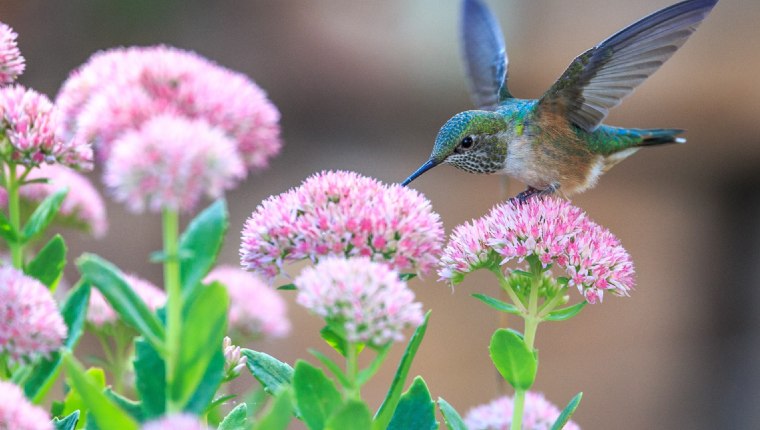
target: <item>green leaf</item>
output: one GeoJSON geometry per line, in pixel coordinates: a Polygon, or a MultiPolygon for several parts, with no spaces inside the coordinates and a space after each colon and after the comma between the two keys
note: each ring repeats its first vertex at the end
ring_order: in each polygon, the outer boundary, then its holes
{"type": "Polygon", "coordinates": [[[115,392],[109,387],[104,390],[104,393],[109,399],[121,409],[128,413],[131,417],[140,422],[145,419],[141,403],[127,398],[115,392]]]}
{"type": "MultiPolygon", "coordinates": [[[[61,310],[62,315],[67,328],[67,338],[64,343],[64,348],[69,351],[73,351],[83,332],[90,295],[90,287],[85,283],[79,283],[68,295],[61,310]]],[[[47,358],[43,358],[35,367],[30,377],[24,384],[25,395],[35,403],[39,404],[52,386],[60,373],[61,355],[60,351],[54,351],[47,358]]]]}
{"type": "Polygon", "coordinates": [[[221,344],[218,350],[213,356],[202,378],[195,391],[184,407],[184,411],[200,415],[206,412],[222,382],[224,369],[225,360],[221,344]]]}
{"type": "Polygon", "coordinates": [[[347,355],[347,349],[349,344],[343,335],[339,332],[339,328],[328,325],[320,329],[320,335],[325,342],[334,349],[345,358],[347,355]]]}
{"type": "Polygon", "coordinates": [[[444,418],[444,421],[448,429],[449,430],[468,430],[463,420],[458,412],[446,401],[442,398],[439,397],[438,401],[438,405],[444,418]]]}
{"type": "MultiPolygon", "coordinates": [[[[81,419],[77,422],[76,429],[85,429],[88,421],[88,415],[89,405],[85,403],[77,388],[71,385],[69,376],[68,381],[70,388],[65,396],[61,409],[58,411],[58,415],[67,415],[75,411],[79,410],[81,419]]],[[[84,373],[90,377],[98,389],[103,390],[105,386],[105,374],[102,368],[90,368],[84,373]]]]}
{"type": "Polygon", "coordinates": [[[52,291],[54,291],[62,275],[66,262],[66,257],[67,249],[63,238],[57,233],[39,252],[27,266],[25,270],[26,274],[38,280],[52,291]]]}
{"type": "Polygon", "coordinates": [[[22,236],[23,241],[27,242],[45,230],[52,221],[59,210],[68,192],[68,188],[62,188],[49,196],[44,200],[40,204],[32,214],[23,229],[22,236]]]}
{"type": "Polygon", "coordinates": [[[181,279],[182,288],[184,297],[190,297],[200,285],[203,279],[208,273],[216,260],[229,224],[228,214],[225,202],[222,198],[213,203],[192,220],[180,238],[179,245],[180,255],[189,255],[189,258],[182,259],[180,263],[181,279]]]}
{"type": "Polygon", "coordinates": [[[393,343],[389,343],[377,350],[376,356],[368,367],[360,371],[357,376],[357,384],[361,386],[368,382],[377,372],[384,361],[393,343]]]}
{"type": "Polygon", "coordinates": [[[403,281],[408,281],[416,277],[418,275],[415,273],[403,273],[399,275],[399,279],[403,281]]]}
{"type": "Polygon", "coordinates": [[[387,428],[389,430],[405,430],[409,429],[422,430],[434,430],[438,428],[438,423],[435,417],[435,407],[428,389],[423,379],[419,376],[414,379],[409,390],[402,395],[399,401],[390,423],[387,428]]]}
{"type": "Polygon", "coordinates": [[[291,385],[294,373],[294,369],[289,365],[265,353],[246,349],[241,349],[241,353],[246,357],[246,365],[251,373],[261,384],[267,392],[274,395],[281,389],[286,388],[291,385]]]}
{"type": "Polygon", "coordinates": [[[367,406],[364,402],[357,400],[350,400],[337,410],[330,416],[325,425],[325,430],[343,430],[347,429],[356,430],[370,430],[372,423],[371,413],[367,406]]]}
{"type": "Polygon", "coordinates": [[[53,425],[56,430],[74,430],[79,420],[80,413],[78,409],[62,419],[55,417],[53,420],[53,425]]]}
{"type": "Polygon", "coordinates": [[[501,301],[492,297],[481,294],[472,294],[473,297],[479,300],[493,308],[497,310],[511,314],[520,315],[520,310],[516,307],[509,303],[501,301]]]}
{"type": "Polygon", "coordinates": [[[247,418],[248,412],[246,403],[241,403],[228,414],[218,426],[218,430],[248,430],[248,425],[247,418]]]}
{"type": "Polygon", "coordinates": [[[395,411],[403,389],[405,381],[415,356],[424,337],[431,312],[427,311],[423,323],[417,328],[410,340],[398,366],[397,370],[388,392],[383,402],[375,415],[372,428],[375,430],[385,430],[395,411]]]}
{"type": "Polygon", "coordinates": [[[98,288],[118,315],[122,321],[136,329],[157,351],[164,351],[164,328],[158,318],[128,284],[119,269],[111,263],[96,255],[90,254],[85,254],[77,260],[77,265],[81,273],[94,287],[98,288]]]}
{"type": "Polygon", "coordinates": [[[571,318],[578,314],[586,305],[587,301],[585,300],[574,305],[556,310],[549,313],[544,319],[546,321],[563,321],[571,318]]]}
{"type": "Polygon", "coordinates": [[[173,378],[173,384],[168,388],[174,402],[184,407],[196,391],[203,379],[214,356],[221,352],[223,339],[226,333],[229,298],[226,288],[217,281],[194,294],[184,313],[182,332],[180,336],[181,347],[176,368],[177,372],[173,378]]]}
{"type": "Polygon", "coordinates": [[[294,285],[296,284],[289,283],[291,284],[285,284],[278,287],[277,286],[277,290],[290,291],[296,290],[298,288],[294,285]]]}
{"type": "Polygon", "coordinates": [[[14,243],[18,242],[18,235],[4,213],[0,211],[0,237],[4,238],[8,243],[14,243]]]}
{"type": "Polygon", "coordinates": [[[285,430],[292,419],[293,412],[292,395],[291,388],[287,387],[277,393],[271,406],[260,418],[256,425],[254,426],[254,430],[285,430]]]}
{"type": "Polygon", "coordinates": [[[338,364],[337,364],[328,357],[320,352],[313,349],[309,349],[309,352],[317,358],[323,366],[325,366],[338,380],[345,388],[351,386],[351,383],[347,377],[338,364]]]}
{"type": "Polygon", "coordinates": [[[321,430],[325,428],[325,423],[330,416],[342,403],[341,395],[335,386],[334,382],[327,378],[323,371],[300,359],[296,364],[293,379],[293,385],[296,407],[304,421],[310,430],[321,430]]]}
{"type": "Polygon", "coordinates": [[[134,362],[135,378],[135,387],[141,400],[143,415],[146,420],[164,415],[165,410],[166,400],[165,394],[166,390],[165,385],[165,362],[154,348],[143,338],[138,338],[135,342],[135,358],[134,362]]]}
{"type": "Polygon", "coordinates": [[[512,330],[502,329],[497,329],[492,337],[489,349],[490,355],[493,362],[499,372],[504,378],[508,382],[517,390],[526,390],[530,388],[534,382],[537,370],[537,361],[534,354],[525,343],[521,335],[512,330]]]}
{"type": "Polygon", "coordinates": [[[91,376],[87,374],[81,366],[69,352],[66,352],[63,357],[63,363],[72,386],[80,395],[83,401],[87,406],[89,418],[95,420],[100,428],[117,428],[121,430],[138,430],[139,426],[129,415],[117,406],[104,394],[103,389],[91,376]]]}
{"type": "Polygon", "coordinates": [[[552,424],[551,430],[560,430],[567,424],[571,417],[574,413],[579,405],[584,393],[580,392],[575,396],[573,397],[569,403],[563,410],[553,425],[552,424]]]}

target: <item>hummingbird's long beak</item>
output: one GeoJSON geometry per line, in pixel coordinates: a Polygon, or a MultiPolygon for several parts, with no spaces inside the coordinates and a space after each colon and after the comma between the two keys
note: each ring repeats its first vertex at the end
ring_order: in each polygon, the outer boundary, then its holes
{"type": "Polygon", "coordinates": [[[406,186],[410,183],[415,179],[427,171],[438,165],[440,163],[432,159],[430,159],[421,166],[405,180],[402,182],[402,186],[406,186]]]}

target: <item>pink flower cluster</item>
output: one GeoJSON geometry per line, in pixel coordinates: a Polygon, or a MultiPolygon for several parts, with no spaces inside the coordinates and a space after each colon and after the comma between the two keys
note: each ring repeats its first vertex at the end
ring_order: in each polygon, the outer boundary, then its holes
{"type": "Polygon", "coordinates": [[[22,74],[25,68],[25,60],[18,48],[16,40],[18,35],[13,29],[0,21],[0,84],[5,84],[13,82],[16,78],[22,74]]]}
{"type": "Polygon", "coordinates": [[[53,425],[49,417],[43,408],[32,404],[24,395],[21,389],[17,386],[9,382],[0,381],[0,429],[15,430],[53,430],[53,425]]]}
{"type": "MultiPolygon", "coordinates": [[[[105,326],[115,324],[118,320],[116,313],[99,290],[93,288],[91,292],[87,317],[87,322],[98,328],[102,328],[105,326]]],[[[137,295],[145,302],[149,309],[154,311],[165,304],[166,300],[166,294],[160,288],[145,280],[133,275],[124,275],[124,278],[137,295]]]]}
{"type": "Polygon", "coordinates": [[[15,268],[3,266],[0,270],[0,326],[0,354],[7,353],[12,361],[32,360],[39,356],[45,356],[61,347],[67,335],[67,329],[56,304],[50,292],[45,286],[35,279],[27,276],[15,268]]]}
{"type": "Polygon", "coordinates": [[[384,261],[400,272],[408,271],[427,272],[433,267],[440,253],[443,231],[438,214],[432,211],[429,201],[416,191],[396,184],[385,185],[374,179],[343,171],[330,172],[313,175],[299,187],[263,201],[248,219],[242,232],[241,263],[246,269],[256,271],[270,280],[280,273],[285,260],[295,261],[307,258],[317,261],[319,257],[330,255],[349,256],[366,256],[375,261],[384,261]]]}
{"type": "MultiPolygon", "coordinates": [[[[513,398],[509,396],[503,396],[487,404],[475,407],[468,412],[464,419],[466,425],[469,430],[509,430],[512,421],[513,407],[513,398]]],[[[560,410],[554,405],[547,401],[542,393],[526,392],[522,428],[526,430],[550,430],[560,414],[560,410]]],[[[567,430],[580,430],[579,426],[570,420],[562,429],[567,430]]]]}
{"type": "Polygon", "coordinates": [[[0,125],[7,139],[7,143],[3,141],[0,145],[11,145],[1,153],[10,155],[9,161],[30,166],[38,166],[43,163],[57,163],[83,170],[92,169],[92,149],[88,143],[77,139],[62,139],[60,131],[60,114],[47,97],[35,91],[19,85],[0,88],[0,125]]]}
{"type": "Polygon", "coordinates": [[[403,339],[402,330],[408,327],[415,327],[422,323],[423,319],[421,304],[414,301],[414,294],[400,278],[398,272],[391,269],[386,264],[373,262],[365,257],[347,258],[329,257],[319,262],[316,266],[306,268],[294,282],[298,290],[296,302],[330,322],[342,324],[345,330],[348,341],[365,343],[377,346],[383,346],[389,342],[403,339]]]}
{"type": "Polygon", "coordinates": [[[196,416],[185,413],[180,413],[166,416],[156,420],[151,421],[142,426],[140,430],[210,430],[210,428],[203,424],[196,416]]]}
{"type": "MultiPolygon", "coordinates": [[[[39,203],[52,194],[63,188],[68,188],[69,192],[64,200],[60,210],[61,219],[64,223],[83,227],[91,232],[96,237],[101,237],[106,233],[108,225],[105,204],[100,194],[90,181],[83,175],[67,167],[56,165],[44,165],[36,169],[28,176],[28,180],[47,178],[47,183],[35,182],[23,185],[19,190],[21,198],[34,203],[39,203]]],[[[7,206],[7,192],[4,188],[0,188],[0,206],[7,206]]]]}
{"type": "Polygon", "coordinates": [[[104,182],[116,200],[125,203],[130,210],[138,213],[147,210],[157,212],[165,208],[190,212],[204,194],[211,198],[219,197],[225,190],[233,187],[245,177],[245,168],[232,140],[219,129],[210,127],[203,121],[168,115],[158,115],[142,123],[139,128],[127,131],[111,144],[111,155],[105,163],[104,182]]]}
{"type": "Polygon", "coordinates": [[[258,276],[244,271],[236,266],[222,265],[211,271],[204,280],[205,283],[217,281],[225,285],[229,293],[230,298],[229,321],[230,328],[247,336],[262,336],[276,338],[285,337],[289,332],[291,327],[287,315],[287,310],[285,302],[281,296],[267,286],[258,276]]]}
{"type": "MultiPolygon", "coordinates": [[[[57,98],[57,104],[62,109],[68,134],[95,143],[100,159],[107,159],[112,143],[128,131],[140,129],[143,123],[156,116],[170,115],[204,122],[208,127],[217,128],[235,143],[238,155],[248,167],[261,168],[266,166],[269,159],[278,153],[281,146],[280,138],[279,113],[260,88],[244,75],[224,68],[192,52],[166,46],[113,48],[94,54],[88,61],[73,72],[64,84],[57,98]]],[[[194,145],[195,141],[187,141],[185,146],[194,145]]]]}
{"type": "Polygon", "coordinates": [[[614,235],[589,219],[583,211],[564,200],[555,198],[534,198],[523,204],[512,202],[497,205],[483,218],[457,227],[454,231],[440,261],[439,275],[444,279],[454,282],[460,280],[462,275],[482,267],[485,262],[494,255],[500,257],[502,265],[513,260],[521,262],[530,255],[536,256],[545,268],[550,264],[564,268],[568,275],[570,285],[576,286],[591,304],[602,300],[604,291],[608,290],[617,295],[626,296],[634,284],[634,272],[631,258],[614,235]]]}

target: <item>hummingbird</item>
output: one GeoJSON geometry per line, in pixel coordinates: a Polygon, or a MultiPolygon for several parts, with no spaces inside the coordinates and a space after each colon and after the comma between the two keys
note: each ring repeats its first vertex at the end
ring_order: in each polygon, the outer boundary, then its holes
{"type": "Polygon", "coordinates": [[[403,182],[404,186],[439,164],[448,164],[471,173],[505,174],[527,184],[527,189],[516,196],[523,203],[528,197],[558,192],[566,196],[584,191],[594,186],[601,174],[645,146],[685,142],[681,129],[646,129],[614,127],[602,124],[610,109],[616,106],[678,50],[706,17],[719,0],[686,0],[657,11],[625,28],[575,58],[554,84],[538,99],[521,99],[513,97],[508,88],[508,61],[502,33],[495,17],[481,0],[463,0],[460,24],[460,36],[470,92],[477,109],[457,113],[445,123],[437,134],[430,158],[403,182]]]}

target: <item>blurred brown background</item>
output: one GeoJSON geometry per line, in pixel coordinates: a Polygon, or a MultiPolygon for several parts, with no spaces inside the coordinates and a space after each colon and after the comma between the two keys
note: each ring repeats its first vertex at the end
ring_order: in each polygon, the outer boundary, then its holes
{"type": "MultiPolygon", "coordinates": [[[[723,0],[681,51],[608,117],[607,124],[643,127],[687,128],[688,145],[646,149],[609,172],[595,189],[573,199],[597,221],[614,232],[633,256],[639,285],[630,298],[609,297],[567,323],[541,325],[538,335],[541,363],[536,388],[560,406],[579,390],[586,393],[575,419],[585,429],[760,428],[760,230],[760,28],[760,2],[753,0],[723,0]]],[[[439,126],[452,114],[470,108],[457,41],[458,2],[453,0],[337,1],[82,1],[2,0],[0,19],[15,28],[28,69],[19,81],[53,97],[70,70],[85,61],[94,51],[120,45],[170,44],[195,51],[252,77],[281,109],[285,147],[268,170],[255,175],[228,196],[232,221],[222,261],[236,264],[239,233],[245,219],[263,198],[295,186],[311,173],[324,169],[349,169],[387,181],[399,181],[426,159],[439,126]]],[[[534,98],[540,95],[578,54],[628,24],[672,2],[667,0],[617,1],[588,0],[491,0],[505,33],[510,60],[510,90],[519,97],[534,98]]],[[[431,325],[412,372],[425,377],[435,398],[442,395],[462,413],[497,396],[497,379],[486,352],[489,337],[499,323],[497,315],[469,296],[476,291],[495,293],[495,281],[485,273],[471,276],[453,292],[432,275],[411,284],[426,307],[433,310],[431,325]]],[[[160,284],[160,267],[147,263],[148,253],[161,247],[157,216],[139,218],[110,202],[111,231],[103,241],[69,233],[73,256],[91,250],[160,284]]],[[[443,165],[414,182],[442,216],[448,231],[461,222],[483,215],[503,194],[498,176],[472,176],[443,165]]],[[[326,350],[316,334],[317,319],[291,305],[294,330],[290,339],[249,344],[291,363],[313,347],[326,350]]],[[[365,394],[375,407],[380,403],[403,347],[399,345],[365,394]]],[[[507,192],[514,195],[522,185],[512,182],[507,192]]]]}

